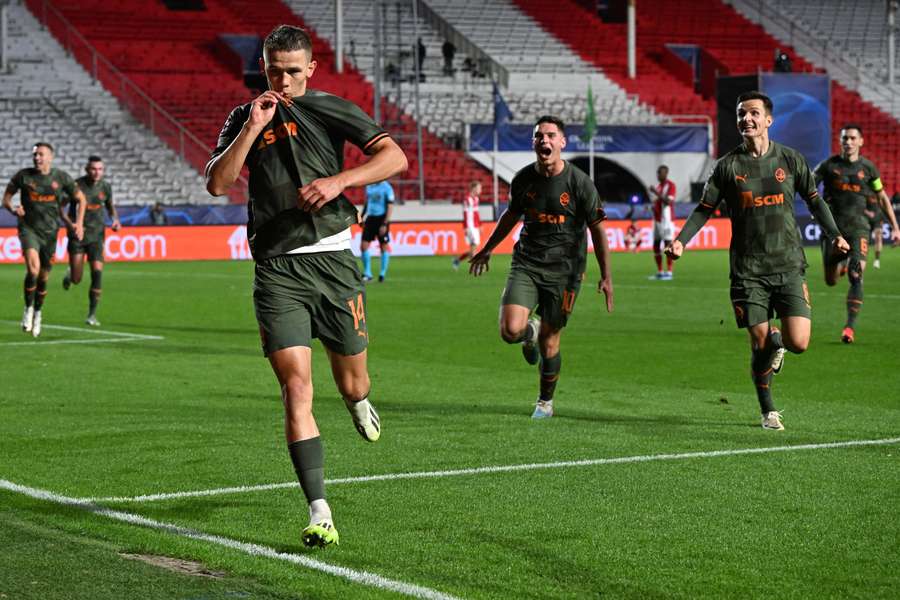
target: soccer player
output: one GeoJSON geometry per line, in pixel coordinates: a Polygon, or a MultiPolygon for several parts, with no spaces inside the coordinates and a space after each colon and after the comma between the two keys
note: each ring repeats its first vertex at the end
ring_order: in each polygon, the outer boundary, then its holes
{"type": "Polygon", "coordinates": [[[774,407],[770,390],[773,374],[781,370],[786,349],[799,354],[808,348],[811,329],[811,312],[805,276],[806,261],[793,209],[795,192],[802,196],[825,233],[838,250],[846,251],[850,247],[840,234],[829,210],[818,194],[814,178],[803,156],[794,150],[770,140],[767,132],[773,121],[771,98],[755,91],[742,94],[737,101],[737,125],[744,142],[717,161],[707,182],[700,202],[676,238],[665,250],[675,260],[682,255],[684,247],[704,225],[722,201],[726,203],[732,226],[730,253],[731,298],[738,328],[748,329],[751,349],[751,373],[762,414],[761,422],[764,429],[783,430],[782,414],[774,407]],[[775,313],[781,321],[781,331],[768,323],[775,313]]]}
{"type": "Polygon", "coordinates": [[[657,267],[657,273],[649,278],[660,280],[673,280],[673,259],[667,255],[665,271],[663,267],[663,249],[670,244],[674,236],[674,205],[676,194],[675,183],[668,179],[669,168],[665,165],[661,165],[657,171],[657,185],[648,187],[653,204],[653,249],[654,257],[657,267]]]}
{"type": "MultiPolygon", "coordinates": [[[[78,284],[82,281],[85,253],[90,264],[91,274],[91,282],[89,292],[89,308],[86,323],[97,328],[100,324],[96,317],[96,312],[102,291],[102,274],[104,263],[105,222],[103,212],[104,206],[112,221],[111,226],[114,231],[118,231],[120,223],[113,200],[112,187],[104,177],[105,165],[100,156],[92,155],[88,159],[85,169],[86,175],[77,179],[76,183],[86,198],[86,206],[84,214],[84,236],[79,240],[69,228],[68,235],[69,269],[62,282],[64,290],[68,290],[70,286],[78,284]]],[[[69,220],[76,219],[76,205],[69,203],[69,220]]]]}
{"type": "Polygon", "coordinates": [[[532,365],[539,363],[540,381],[539,394],[532,417],[536,419],[552,417],[554,393],[561,367],[560,337],[571,313],[584,276],[587,247],[585,229],[590,231],[601,275],[598,290],[605,294],[607,311],[613,311],[613,290],[607,237],[602,222],[606,217],[594,184],[585,173],[561,157],[560,152],[567,146],[563,121],[553,116],[541,116],[533,129],[533,146],[537,160],[516,173],[511,183],[510,202],[483,248],[470,259],[470,273],[476,277],[488,271],[492,252],[522,219],[524,223],[519,239],[514,248],[511,268],[501,300],[500,335],[506,343],[521,343],[526,361],[532,365]],[[536,306],[537,317],[529,317],[536,306]]]}
{"type": "Polygon", "coordinates": [[[822,253],[825,270],[825,283],[833,287],[843,274],[845,260],[849,288],[846,300],[847,318],[841,336],[842,342],[849,344],[855,342],[855,325],[863,303],[863,281],[870,234],[870,224],[866,214],[867,196],[875,194],[882,210],[888,218],[892,229],[892,239],[894,244],[900,243],[900,232],[877,168],[872,162],[859,154],[864,142],[862,129],[857,124],[847,124],[840,131],[841,153],[830,157],[818,165],[815,170],[816,181],[823,183],[825,199],[832,211],[840,231],[851,247],[847,256],[836,254],[823,240],[822,253]]]}
{"type": "Polygon", "coordinates": [[[378,183],[366,185],[366,199],[362,215],[364,222],[360,248],[364,271],[363,278],[366,282],[373,280],[371,269],[371,257],[368,249],[372,241],[377,237],[381,251],[381,263],[378,281],[383,282],[387,273],[391,251],[389,230],[395,197],[393,189],[389,182],[382,181],[378,183]]]}
{"type": "Polygon", "coordinates": [[[61,202],[66,194],[78,203],[74,223],[68,222],[68,216],[62,215],[77,239],[82,237],[85,206],[85,198],[71,177],[64,171],[52,167],[54,152],[52,145],[46,142],[38,142],[32,149],[33,167],[22,169],[13,176],[6,188],[1,205],[18,218],[18,232],[26,268],[24,283],[24,294],[25,306],[21,323],[23,331],[31,333],[35,338],[40,335],[42,328],[42,309],[47,292],[47,286],[56,248],[61,202]],[[20,192],[20,203],[13,208],[12,199],[16,192],[20,192]]]}
{"type": "Polygon", "coordinates": [[[358,222],[358,213],[342,191],[380,181],[403,172],[408,163],[397,143],[356,105],[339,97],[306,88],[316,68],[309,36],[304,29],[280,24],[265,38],[260,66],[266,76],[269,89],[249,103],[235,108],[227,119],[206,169],[207,189],[212,195],[223,195],[237,179],[244,164],[249,168],[249,206],[248,239],[255,263],[254,302],[264,352],[279,383],[285,410],[285,430],[289,453],[309,508],[310,523],[301,534],[306,546],[324,546],[340,540],[325,496],[323,447],[312,411],[311,337],[319,337],[327,351],[334,380],[361,437],[373,443],[380,437],[380,419],[369,401],[370,381],[367,370],[367,333],[365,287],[350,248],[350,226],[358,222]],[[370,158],[360,165],[344,171],[342,161],[345,140],[361,148],[370,158]]]}
{"type": "Polygon", "coordinates": [[[480,196],[482,189],[481,183],[473,180],[469,184],[468,189],[468,193],[463,202],[463,219],[464,233],[468,249],[453,260],[453,269],[457,270],[461,261],[468,259],[475,254],[480,243],[480,217],[479,208],[480,196]]]}

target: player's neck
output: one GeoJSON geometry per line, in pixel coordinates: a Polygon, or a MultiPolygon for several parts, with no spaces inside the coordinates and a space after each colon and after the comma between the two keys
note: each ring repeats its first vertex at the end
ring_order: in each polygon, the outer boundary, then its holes
{"type": "Polygon", "coordinates": [[[855,153],[846,153],[842,152],[841,155],[843,159],[851,163],[856,162],[860,157],[860,153],[858,149],[855,153]]]}
{"type": "Polygon", "coordinates": [[[44,166],[40,167],[35,167],[36,170],[42,175],[47,175],[51,172],[51,167],[49,166],[44,166]]]}
{"type": "Polygon", "coordinates": [[[539,161],[535,163],[537,172],[545,177],[552,177],[561,174],[565,167],[565,161],[561,159],[545,164],[539,161]]]}
{"type": "Polygon", "coordinates": [[[753,157],[758,158],[764,155],[769,150],[770,142],[767,135],[760,135],[762,136],[746,137],[744,140],[744,145],[749,154],[753,157]]]}

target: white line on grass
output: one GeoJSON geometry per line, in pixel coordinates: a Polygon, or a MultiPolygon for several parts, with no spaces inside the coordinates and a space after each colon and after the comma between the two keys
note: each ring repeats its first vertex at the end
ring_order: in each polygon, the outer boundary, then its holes
{"type": "MultiPolygon", "coordinates": [[[[124,342],[141,341],[162,340],[166,338],[161,336],[114,331],[57,325],[45,324],[44,329],[76,332],[108,337],[87,339],[70,339],[43,341],[34,340],[17,342],[0,342],[0,346],[17,346],[38,344],[43,345],[74,344],[117,343],[124,342]]],[[[0,321],[3,324],[20,325],[15,321],[0,321]]]]}
{"type": "Polygon", "coordinates": [[[363,585],[391,591],[418,598],[440,600],[459,600],[455,597],[429,588],[391,579],[367,572],[330,564],[303,555],[281,552],[269,547],[206,533],[177,525],[147,518],[140,515],[109,509],[75,498],[59,495],[49,491],[24,486],[0,478],[0,488],[41,500],[74,507],[111,519],[225,547],[250,555],[280,560],[335,576],[363,585]]]}
{"type": "MultiPolygon", "coordinates": [[[[673,454],[661,454],[542,463],[492,466],[451,470],[397,473],[332,479],[325,481],[328,485],[406,479],[433,478],[549,469],[672,460],[677,460],[808,450],[830,449],[852,447],[886,445],[900,443],[900,437],[870,440],[856,440],[825,443],[693,452],[673,454]]],[[[82,503],[99,502],[131,502],[135,503],[184,498],[252,492],[297,487],[297,481],[249,486],[240,486],[202,490],[142,495],[130,497],[107,497],[78,499],[82,503]]]]}

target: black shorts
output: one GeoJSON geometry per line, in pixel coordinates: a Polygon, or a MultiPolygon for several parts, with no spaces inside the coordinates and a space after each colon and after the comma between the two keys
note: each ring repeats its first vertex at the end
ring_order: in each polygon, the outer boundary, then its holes
{"type": "Polygon", "coordinates": [[[18,226],[18,233],[22,250],[33,249],[39,253],[40,268],[46,271],[50,270],[55,256],[57,237],[57,231],[47,232],[40,232],[23,223],[18,226]]]}
{"type": "Polygon", "coordinates": [[[370,242],[377,238],[380,244],[390,244],[389,225],[385,224],[386,214],[379,216],[368,216],[364,223],[362,237],[362,241],[366,242],[370,242]],[[379,231],[382,225],[387,225],[384,235],[380,235],[379,231]]]}
{"type": "Polygon", "coordinates": [[[730,291],[730,295],[738,328],[747,328],[768,321],[777,315],[779,319],[795,316],[811,318],[811,308],[808,289],[803,271],[762,276],[754,278],[732,280],[730,291]]]}
{"type": "Polygon", "coordinates": [[[68,252],[70,257],[77,254],[87,254],[89,262],[104,262],[104,248],[105,238],[103,235],[87,239],[78,240],[73,237],[69,237],[68,242],[68,252]]]}
{"type": "Polygon", "coordinates": [[[517,265],[512,265],[501,299],[501,305],[514,305],[523,306],[531,310],[537,307],[537,313],[543,322],[547,323],[555,329],[561,329],[565,327],[573,310],[575,301],[580,290],[583,275],[562,279],[546,276],[538,271],[517,265]]]}

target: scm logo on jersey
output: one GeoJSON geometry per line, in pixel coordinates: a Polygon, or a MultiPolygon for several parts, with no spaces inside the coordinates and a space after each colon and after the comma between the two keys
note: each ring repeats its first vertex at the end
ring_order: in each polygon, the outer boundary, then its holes
{"type": "Polygon", "coordinates": [[[297,136],[297,124],[293,122],[288,122],[286,123],[282,123],[273,128],[264,131],[256,150],[262,150],[280,139],[297,136]]]}
{"type": "Polygon", "coordinates": [[[759,196],[754,197],[754,196],[752,191],[741,191],[741,208],[756,208],[764,206],[772,206],[784,204],[784,193],[759,196]]]}

